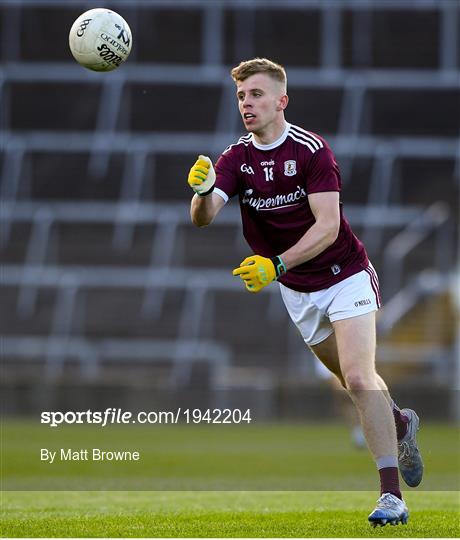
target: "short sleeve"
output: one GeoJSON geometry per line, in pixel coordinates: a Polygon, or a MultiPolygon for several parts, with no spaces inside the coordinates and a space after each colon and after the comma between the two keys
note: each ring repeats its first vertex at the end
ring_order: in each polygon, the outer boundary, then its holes
{"type": "Polygon", "coordinates": [[[307,190],[308,194],[321,192],[334,191],[341,191],[341,181],[339,169],[333,153],[330,148],[325,146],[315,152],[312,156],[307,169],[307,190]]]}
{"type": "Polygon", "coordinates": [[[215,191],[221,195],[226,201],[239,193],[239,178],[234,165],[235,161],[232,156],[231,152],[220,155],[215,167],[216,174],[215,191]],[[223,196],[226,195],[227,199],[223,196]]]}

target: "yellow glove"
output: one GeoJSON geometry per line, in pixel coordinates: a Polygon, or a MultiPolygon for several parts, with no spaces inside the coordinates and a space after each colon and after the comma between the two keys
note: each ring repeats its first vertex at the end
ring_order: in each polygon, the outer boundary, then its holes
{"type": "Polygon", "coordinates": [[[213,191],[216,177],[212,163],[209,157],[203,155],[199,155],[198,159],[190,170],[188,177],[188,183],[193,190],[200,196],[204,196],[207,195],[213,191]]]}
{"type": "Polygon", "coordinates": [[[253,255],[243,260],[239,267],[233,270],[232,274],[235,276],[239,276],[245,283],[246,289],[250,292],[256,293],[286,272],[286,268],[280,257],[266,258],[259,255],[253,255]]]}

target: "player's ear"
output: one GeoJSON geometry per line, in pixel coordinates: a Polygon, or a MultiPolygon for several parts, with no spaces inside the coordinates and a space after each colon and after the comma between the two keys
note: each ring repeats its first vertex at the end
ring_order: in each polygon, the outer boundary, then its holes
{"type": "Polygon", "coordinates": [[[279,100],[277,110],[280,111],[285,110],[287,107],[289,99],[287,94],[285,94],[281,96],[279,100]]]}

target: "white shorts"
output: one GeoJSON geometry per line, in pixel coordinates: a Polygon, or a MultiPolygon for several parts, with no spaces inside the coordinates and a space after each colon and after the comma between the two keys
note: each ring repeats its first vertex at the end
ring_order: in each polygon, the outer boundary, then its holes
{"type": "Polygon", "coordinates": [[[309,293],[298,292],[279,283],[281,294],[289,314],[302,336],[307,345],[312,346],[322,342],[333,333],[333,328],[331,323],[335,321],[354,317],[378,310],[380,306],[380,299],[378,277],[371,263],[366,269],[334,285],[329,288],[309,293]]]}

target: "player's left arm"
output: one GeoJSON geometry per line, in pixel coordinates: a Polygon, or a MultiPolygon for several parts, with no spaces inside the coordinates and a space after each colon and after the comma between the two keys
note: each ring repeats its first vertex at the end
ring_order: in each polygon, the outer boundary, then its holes
{"type": "Polygon", "coordinates": [[[339,192],[333,191],[314,193],[308,195],[309,204],[312,212],[315,218],[315,222],[300,239],[297,243],[287,250],[279,255],[285,267],[286,271],[310,260],[318,255],[334,243],[338,236],[340,225],[340,215],[339,192]]]}
{"type": "Polygon", "coordinates": [[[259,255],[253,255],[243,260],[239,267],[233,270],[233,276],[239,276],[244,282],[247,290],[251,292],[257,292],[282,275],[288,270],[297,266],[315,257],[336,241],[340,226],[339,193],[334,191],[309,194],[308,198],[311,210],[315,218],[315,222],[296,244],[281,254],[270,259],[259,255]]]}

